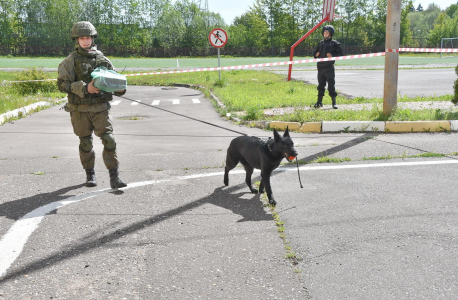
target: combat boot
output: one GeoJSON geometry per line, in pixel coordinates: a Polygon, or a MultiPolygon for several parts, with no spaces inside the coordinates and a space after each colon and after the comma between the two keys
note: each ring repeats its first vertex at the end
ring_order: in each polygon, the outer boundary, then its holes
{"type": "Polygon", "coordinates": [[[332,97],[332,108],[334,109],[338,109],[338,106],[336,104],[336,97],[332,97]]]}
{"type": "Polygon", "coordinates": [[[323,100],[323,96],[318,96],[318,99],[316,103],[310,106],[313,108],[317,109],[321,107],[323,107],[322,100],[323,100]]]}
{"type": "Polygon", "coordinates": [[[97,186],[96,178],[95,173],[94,167],[90,169],[85,169],[87,177],[86,184],[87,187],[93,187],[97,186]]]}
{"type": "Polygon", "coordinates": [[[125,187],[128,185],[118,178],[118,174],[119,176],[118,169],[109,169],[110,181],[110,185],[112,189],[116,189],[125,187]]]}

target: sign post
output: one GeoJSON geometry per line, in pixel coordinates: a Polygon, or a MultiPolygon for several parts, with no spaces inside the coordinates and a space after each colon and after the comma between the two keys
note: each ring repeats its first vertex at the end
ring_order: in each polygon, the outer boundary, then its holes
{"type": "MultiPolygon", "coordinates": [[[[227,42],[228,38],[227,34],[223,29],[219,28],[215,28],[210,32],[209,37],[209,41],[212,46],[216,48],[217,48],[218,58],[218,68],[220,68],[220,48],[222,48],[227,42]]],[[[219,70],[219,80],[221,80],[221,70],[219,70]]]]}

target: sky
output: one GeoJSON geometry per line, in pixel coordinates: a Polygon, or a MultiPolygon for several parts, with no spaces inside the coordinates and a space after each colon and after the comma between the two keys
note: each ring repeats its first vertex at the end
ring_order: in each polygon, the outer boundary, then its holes
{"type": "MultiPolygon", "coordinates": [[[[250,6],[252,7],[256,0],[207,0],[209,10],[216,13],[220,13],[220,14],[228,25],[229,25],[233,22],[234,18],[240,16],[244,13],[248,11],[250,6]]],[[[435,3],[437,5],[442,9],[446,8],[453,4],[457,4],[457,0],[414,0],[413,2],[416,9],[420,3],[425,10],[431,3],[435,3]]],[[[205,3],[205,0],[201,0],[202,3],[205,3]]]]}

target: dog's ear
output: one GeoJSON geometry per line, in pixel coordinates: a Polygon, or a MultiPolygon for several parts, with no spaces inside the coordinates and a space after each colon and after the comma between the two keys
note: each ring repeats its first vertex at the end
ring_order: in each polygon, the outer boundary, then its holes
{"type": "Polygon", "coordinates": [[[286,129],[286,130],[283,135],[285,137],[290,137],[289,132],[289,130],[288,125],[286,129]]]}
{"type": "Polygon", "coordinates": [[[273,131],[274,133],[274,137],[275,141],[277,141],[281,140],[281,137],[278,133],[274,127],[273,131]]]}

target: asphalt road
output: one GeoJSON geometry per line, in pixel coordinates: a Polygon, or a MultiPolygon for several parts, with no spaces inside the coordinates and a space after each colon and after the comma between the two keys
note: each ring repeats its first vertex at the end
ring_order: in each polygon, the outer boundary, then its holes
{"type": "MultiPolygon", "coordinates": [[[[300,189],[296,167],[282,166],[270,180],[278,204],[276,210],[284,224],[286,240],[299,259],[297,266],[285,258],[287,251],[268,208],[264,207],[260,196],[249,193],[244,181],[244,171],[240,167],[230,173],[230,187],[222,185],[226,149],[230,141],[239,134],[156,109],[117,98],[111,110],[121,166],[119,176],[129,184],[127,188],[117,192],[109,189],[109,178],[101,159],[102,143],[95,137],[96,167],[99,186],[89,189],[82,185],[85,176],[78,159],[78,139],[72,132],[68,114],[57,106],[0,127],[0,271],[0,299],[455,299],[458,292],[458,205],[455,187],[458,173],[456,156],[411,158],[407,156],[431,152],[449,154],[458,150],[457,133],[417,134],[292,134],[300,159],[310,161],[323,155],[348,160],[338,164],[310,164],[302,166],[300,173],[304,188],[300,189]],[[383,156],[403,156],[396,159],[363,160],[383,156]]],[[[222,119],[200,92],[186,88],[129,87],[127,97],[237,131],[261,137],[272,136],[269,131],[240,127],[222,119]]]]}
{"type": "MultiPolygon", "coordinates": [[[[398,78],[398,95],[411,97],[422,96],[437,96],[453,94],[454,92],[453,88],[456,77],[454,68],[445,68],[443,69],[399,69],[398,78]]],[[[384,86],[384,70],[380,69],[376,70],[363,70],[354,69],[350,70],[336,70],[336,90],[351,97],[383,98],[384,86]]],[[[302,80],[318,86],[317,75],[317,71],[308,70],[310,71],[292,71],[292,78],[298,80],[302,80]]],[[[287,72],[277,72],[286,76],[287,72]]]]}

